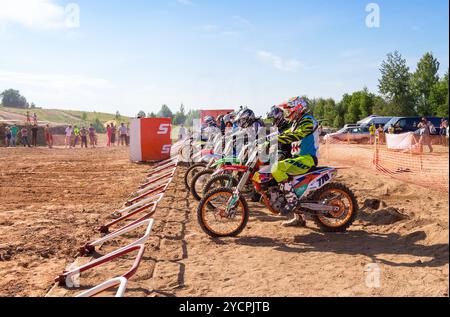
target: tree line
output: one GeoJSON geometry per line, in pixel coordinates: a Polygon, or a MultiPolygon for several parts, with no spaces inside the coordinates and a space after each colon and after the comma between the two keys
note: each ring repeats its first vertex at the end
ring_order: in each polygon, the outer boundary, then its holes
{"type": "Polygon", "coordinates": [[[200,110],[189,110],[187,113],[183,104],[182,103],[178,111],[174,113],[165,103],[157,113],[152,112],[147,114],[141,110],[137,115],[138,118],[171,118],[173,123],[177,125],[184,125],[191,126],[194,120],[200,118],[200,110]]]}
{"type": "Polygon", "coordinates": [[[430,51],[425,53],[418,63],[415,71],[411,73],[406,61],[399,52],[396,51],[388,54],[386,59],[382,63],[380,68],[381,76],[378,84],[379,94],[370,93],[367,88],[343,96],[341,101],[337,102],[331,98],[327,99],[318,98],[310,100],[311,106],[314,116],[323,121],[325,125],[338,128],[348,123],[354,123],[372,114],[383,116],[426,116],[449,117],[449,75],[448,70],[441,79],[438,74],[440,64],[430,51]]]}

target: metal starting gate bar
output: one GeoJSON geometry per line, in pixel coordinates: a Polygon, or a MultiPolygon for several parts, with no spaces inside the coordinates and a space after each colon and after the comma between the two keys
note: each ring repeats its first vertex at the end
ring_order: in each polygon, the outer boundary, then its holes
{"type": "Polygon", "coordinates": [[[159,177],[152,179],[147,179],[147,182],[141,185],[140,187],[141,189],[147,187],[152,184],[156,182],[164,179],[168,179],[173,177],[175,170],[174,168],[174,170],[159,177]]]}
{"type": "Polygon", "coordinates": [[[176,168],[177,167],[173,167],[170,171],[165,173],[166,174],[159,173],[155,175],[148,177],[143,181],[143,185],[140,186],[140,188],[146,187],[149,185],[146,185],[147,183],[152,182],[152,183],[161,181],[166,179],[167,175],[171,174],[175,174],[176,168]]]}
{"type": "Polygon", "coordinates": [[[117,230],[95,241],[88,243],[79,250],[81,255],[91,254],[95,251],[95,247],[124,234],[131,231],[144,226],[147,225],[145,233],[141,238],[130,244],[128,246],[139,244],[144,244],[149,238],[154,221],[153,219],[147,219],[134,224],[131,224],[117,230]]]}
{"type": "Polygon", "coordinates": [[[145,242],[149,239],[154,222],[151,218],[156,213],[156,208],[172,180],[178,164],[178,156],[174,156],[169,159],[155,165],[153,170],[147,175],[148,177],[145,182],[135,194],[139,196],[127,201],[127,203],[132,205],[116,212],[112,215],[121,215],[127,213],[119,218],[101,227],[99,230],[104,233],[108,233],[111,226],[131,217],[150,208],[152,210],[140,218],[95,241],[88,243],[80,249],[81,256],[95,251],[95,247],[100,245],[105,242],[147,225],[145,233],[142,237],[128,245],[70,271],[65,271],[55,279],[55,283],[61,286],[73,287],[73,277],[93,268],[97,267],[134,251],[139,251],[130,270],[123,275],[109,280],[77,295],[76,297],[93,297],[114,287],[119,286],[114,297],[123,297],[128,283],[128,279],[136,273],[144,253],[145,249],[145,242]],[[169,169],[173,169],[170,172],[160,176],[158,176],[169,169]],[[159,191],[157,195],[144,199],[146,197],[159,191]],[[162,185],[157,183],[162,181],[162,185]]]}
{"type": "Polygon", "coordinates": [[[151,189],[134,198],[128,200],[125,204],[126,206],[130,206],[137,202],[138,201],[143,199],[148,196],[161,193],[165,193],[167,189],[171,182],[172,178],[167,182],[168,183],[159,186],[153,189],[151,189]]]}
{"type": "Polygon", "coordinates": [[[164,165],[175,161],[178,162],[178,156],[176,155],[164,161],[158,163],[153,166],[154,168],[158,168],[164,165]]]}
{"type": "MultiPolygon", "coordinates": [[[[154,189],[161,185],[166,184],[169,182],[167,181],[160,181],[156,183],[142,189],[137,190],[136,192],[132,193],[128,199],[131,199],[141,194],[146,192],[147,191],[154,189]]],[[[173,179],[169,179],[170,182],[173,179]]]]}
{"type": "Polygon", "coordinates": [[[117,291],[115,295],[116,298],[124,297],[124,295],[128,281],[125,277],[118,277],[113,279],[112,279],[94,287],[77,295],[78,296],[74,296],[78,298],[89,297],[93,297],[110,289],[114,287],[119,286],[117,291]]]}
{"type": "Polygon", "coordinates": [[[148,177],[152,177],[151,176],[166,170],[169,169],[178,167],[177,166],[177,162],[173,162],[175,163],[170,163],[160,167],[154,170],[151,170],[149,174],[147,174],[148,177]]]}
{"type": "Polygon", "coordinates": [[[143,244],[137,245],[132,244],[132,245],[124,247],[108,254],[88,263],[70,271],[65,271],[54,280],[60,286],[72,287],[74,284],[73,277],[95,267],[100,266],[117,258],[137,250],[138,254],[130,270],[123,275],[122,276],[128,279],[136,273],[145,250],[145,246],[143,244]]]}
{"type": "Polygon", "coordinates": [[[155,199],[156,197],[159,202],[162,198],[162,195],[160,195],[165,193],[161,193],[145,199],[144,199],[130,206],[128,206],[122,209],[117,211],[112,214],[113,217],[118,217],[122,214],[132,211],[135,209],[144,205],[150,204],[151,202],[155,201],[155,199]]]}
{"type": "Polygon", "coordinates": [[[126,214],[121,217],[110,222],[98,228],[99,232],[104,233],[108,233],[110,227],[122,221],[131,217],[132,216],[142,212],[150,208],[152,210],[148,213],[150,214],[154,214],[157,206],[159,202],[163,197],[164,193],[162,193],[150,198],[151,199],[158,197],[157,201],[152,201],[147,204],[143,205],[136,209],[126,214]]]}

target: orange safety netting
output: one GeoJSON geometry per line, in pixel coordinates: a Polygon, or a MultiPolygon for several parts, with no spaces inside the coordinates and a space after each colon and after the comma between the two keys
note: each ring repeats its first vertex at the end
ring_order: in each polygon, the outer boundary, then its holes
{"type": "Polygon", "coordinates": [[[326,140],[321,148],[321,158],[342,164],[346,166],[356,166],[366,168],[370,168],[374,171],[406,182],[449,192],[449,156],[448,147],[442,146],[434,146],[434,152],[429,154],[427,146],[423,152],[418,154],[411,151],[396,151],[387,149],[385,145],[351,144],[334,140],[326,140]]]}

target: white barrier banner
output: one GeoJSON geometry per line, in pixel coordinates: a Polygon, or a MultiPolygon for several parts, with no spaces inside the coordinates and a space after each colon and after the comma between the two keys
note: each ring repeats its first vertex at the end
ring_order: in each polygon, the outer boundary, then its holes
{"type": "Polygon", "coordinates": [[[388,149],[397,150],[409,150],[413,144],[413,139],[414,133],[410,132],[411,133],[397,134],[386,134],[386,141],[387,147],[388,149]]]}

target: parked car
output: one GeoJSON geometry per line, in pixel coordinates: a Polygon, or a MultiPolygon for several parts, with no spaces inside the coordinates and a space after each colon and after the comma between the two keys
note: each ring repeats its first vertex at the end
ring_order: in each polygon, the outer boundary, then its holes
{"type": "Polygon", "coordinates": [[[380,124],[383,128],[392,118],[393,117],[385,117],[377,116],[375,117],[370,117],[365,120],[361,121],[360,122],[360,126],[363,127],[370,127],[373,123],[377,128],[380,124]]]}
{"type": "Polygon", "coordinates": [[[344,127],[344,128],[334,133],[327,134],[324,138],[325,141],[333,139],[343,141],[355,142],[360,143],[368,142],[370,138],[369,128],[367,127],[344,127]]]}
{"type": "MultiPolygon", "coordinates": [[[[386,134],[390,127],[394,126],[394,133],[399,134],[409,132],[415,132],[418,130],[417,125],[421,122],[422,117],[394,117],[385,125],[384,130],[386,134]]],[[[433,124],[435,128],[435,133],[432,134],[438,135],[440,131],[441,118],[435,117],[429,117],[426,119],[433,124]]]]}

